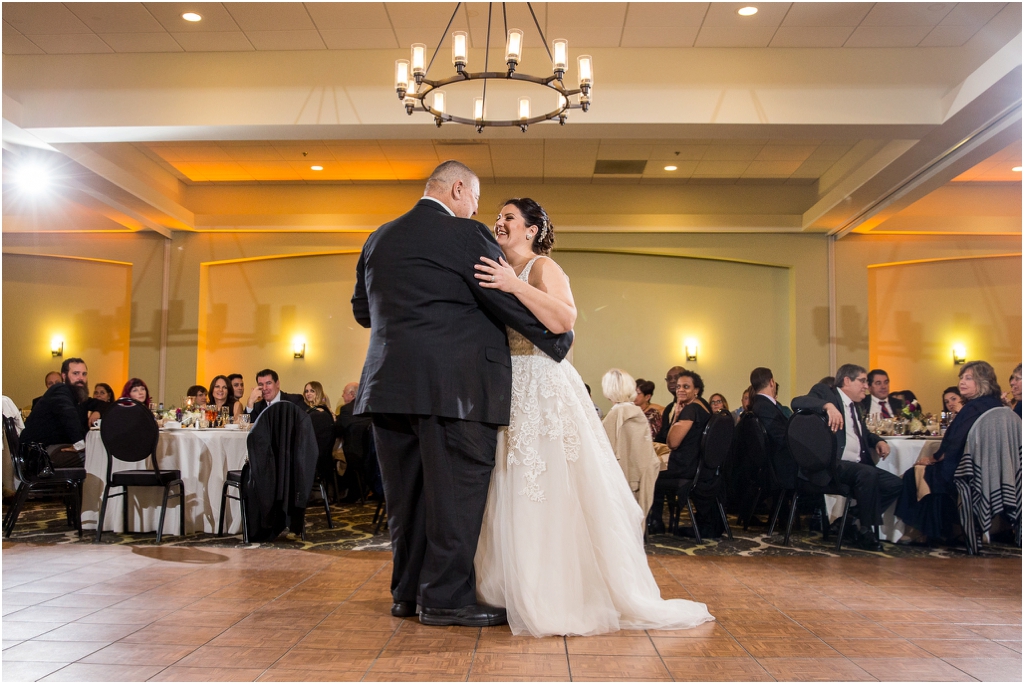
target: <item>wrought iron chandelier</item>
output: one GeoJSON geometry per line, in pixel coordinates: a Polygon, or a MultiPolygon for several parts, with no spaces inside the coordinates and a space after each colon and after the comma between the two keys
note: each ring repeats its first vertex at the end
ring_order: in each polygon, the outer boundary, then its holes
{"type": "Polygon", "coordinates": [[[430,80],[427,75],[461,6],[458,2],[428,64],[426,60],[427,45],[419,43],[411,45],[411,60],[396,60],[394,87],[408,114],[412,115],[418,104],[422,110],[432,115],[436,126],[451,122],[475,126],[478,132],[489,126],[504,127],[519,126],[524,133],[530,124],[556,119],[563,126],[571,109],[589,110],[593,83],[593,63],[590,55],[582,55],[577,58],[578,72],[578,89],[568,89],[563,82],[568,62],[568,40],[554,39],[549,47],[531,4],[526,4],[552,64],[552,76],[540,77],[516,72],[523,56],[524,32],[515,28],[509,30],[505,2],[501,3],[506,38],[505,61],[507,71],[489,71],[490,44],[493,3],[488,3],[488,17],[484,72],[467,71],[469,35],[462,30],[452,33],[452,60],[457,72],[449,78],[430,80]],[[518,81],[546,87],[555,93],[554,109],[539,115],[532,115],[530,97],[518,97],[518,118],[502,119],[487,119],[487,87],[490,80],[509,82],[518,81]],[[441,89],[448,85],[465,83],[476,80],[482,83],[481,96],[474,98],[473,116],[459,116],[449,113],[447,93],[441,89]]]}

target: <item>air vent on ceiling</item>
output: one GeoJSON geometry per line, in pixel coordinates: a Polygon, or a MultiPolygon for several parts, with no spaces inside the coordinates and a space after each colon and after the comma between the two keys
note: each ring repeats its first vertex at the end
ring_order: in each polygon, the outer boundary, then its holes
{"type": "Polygon", "coordinates": [[[597,160],[595,164],[594,175],[642,175],[645,169],[647,162],[646,160],[597,160]]]}

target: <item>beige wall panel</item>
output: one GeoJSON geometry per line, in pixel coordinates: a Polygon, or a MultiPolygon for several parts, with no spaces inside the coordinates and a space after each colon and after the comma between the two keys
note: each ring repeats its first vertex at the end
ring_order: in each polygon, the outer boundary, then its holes
{"type": "Polygon", "coordinates": [[[663,405],[670,400],[663,379],[669,367],[679,364],[698,372],[706,384],[705,398],[717,391],[725,395],[732,408],[738,406],[741,393],[749,383],[749,371],[759,365],[771,367],[789,394],[786,378],[790,378],[790,269],[702,259],[575,252],[560,252],[554,256],[569,276],[579,313],[575,328],[574,365],[592,389],[595,400],[606,412],[611,406],[601,393],[601,377],[611,367],[621,367],[635,377],[656,382],[655,401],[663,405]],[[698,362],[687,362],[683,350],[684,339],[693,337],[699,344],[698,362]]]}
{"type": "Polygon", "coordinates": [[[912,389],[926,411],[941,411],[940,398],[943,388],[957,383],[959,368],[952,363],[953,344],[965,344],[969,360],[986,360],[994,366],[1004,390],[1008,389],[1007,377],[1021,358],[1022,299],[1021,294],[1021,258],[1017,256],[951,260],[883,266],[868,269],[869,299],[870,366],[884,368],[890,374],[891,389],[912,389]]]}
{"type": "Polygon", "coordinates": [[[205,385],[217,374],[243,373],[248,390],[255,388],[255,372],[267,367],[278,371],[283,391],[299,393],[307,381],[316,380],[322,383],[334,407],[339,402],[344,384],[359,380],[370,332],[358,325],[352,317],[350,302],[355,283],[355,268],[358,253],[343,255],[305,256],[213,265],[205,267],[204,301],[201,306],[198,382],[205,385]],[[296,335],[306,340],[306,358],[294,359],[291,343],[296,335]]]}
{"type": "Polygon", "coordinates": [[[51,338],[58,335],[64,339],[64,357],[82,357],[89,366],[90,389],[97,382],[107,382],[118,392],[128,377],[132,271],[131,265],[50,257],[3,254],[3,393],[13,399],[18,406],[25,407],[44,391],[43,377],[48,371],[58,370],[64,358],[53,358],[50,351],[51,338]]]}

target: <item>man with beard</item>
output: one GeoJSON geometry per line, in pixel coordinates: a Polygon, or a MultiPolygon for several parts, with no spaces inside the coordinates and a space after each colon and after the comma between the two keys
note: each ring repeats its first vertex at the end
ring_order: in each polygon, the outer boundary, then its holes
{"type": "Polygon", "coordinates": [[[61,381],[51,385],[39,400],[26,421],[25,428],[20,437],[21,444],[36,442],[46,447],[54,467],[60,468],[83,467],[86,429],[80,408],[89,398],[87,379],[88,369],[82,358],[69,358],[64,361],[61,368],[61,381]]]}

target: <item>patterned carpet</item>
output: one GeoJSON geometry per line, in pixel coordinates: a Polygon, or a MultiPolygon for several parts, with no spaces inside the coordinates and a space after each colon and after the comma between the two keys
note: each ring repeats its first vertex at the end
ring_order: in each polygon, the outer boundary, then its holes
{"type": "MultiPolygon", "coordinates": [[[[867,552],[846,544],[838,555],[834,549],[834,536],[825,544],[819,532],[794,531],[789,547],[784,545],[781,531],[770,537],[764,527],[753,526],[747,532],[730,516],[734,539],[705,540],[699,546],[694,539],[665,534],[650,536],[646,548],[648,553],[658,555],[747,556],[868,556],[902,558],[926,557],[949,558],[966,556],[964,547],[918,547],[884,543],[882,552],[867,552]]],[[[281,548],[320,551],[390,550],[387,528],[383,524],[377,534],[372,520],[376,507],[375,503],[343,504],[332,507],[333,529],[328,528],[323,508],[308,509],[305,541],[288,532],[271,543],[251,544],[252,548],[281,548]]],[[[81,540],[67,526],[62,505],[44,501],[31,501],[21,515],[10,542],[73,544],[93,543],[94,535],[86,533],[81,540]]],[[[164,544],[214,548],[243,546],[240,535],[220,538],[211,533],[181,537],[164,535],[164,544]]],[[[103,544],[155,545],[155,534],[118,534],[106,532],[103,536],[103,544]]],[[[992,544],[982,547],[982,556],[1021,558],[1021,548],[1002,544],[992,544]]]]}

